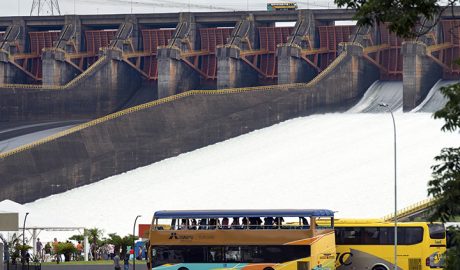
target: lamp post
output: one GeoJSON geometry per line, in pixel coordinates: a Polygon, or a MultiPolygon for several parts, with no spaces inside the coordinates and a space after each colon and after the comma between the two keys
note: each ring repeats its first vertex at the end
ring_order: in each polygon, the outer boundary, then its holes
{"type": "Polygon", "coordinates": [[[397,150],[396,146],[397,146],[396,128],[394,116],[392,110],[390,109],[388,104],[384,103],[379,103],[379,106],[386,108],[386,109],[391,115],[393,123],[394,143],[394,269],[396,270],[398,269],[397,262],[397,222],[398,224],[397,217],[397,150]]]}
{"type": "Polygon", "coordinates": [[[136,259],[135,252],[136,254],[135,249],[135,231],[136,223],[138,218],[142,216],[141,215],[137,215],[139,216],[136,216],[134,223],[133,230],[133,247],[132,245],[133,251],[133,270],[135,270],[135,261],[136,259]]]}
{"type": "Polygon", "coordinates": [[[22,254],[21,259],[22,263],[22,267],[24,268],[25,260],[25,256],[26,252],[24,248],[25,248],[25,228],[27,216],[29,215],[29,213],[28,211],[25,215],[23,225],[23,231],[22,252],[21,252],[22,254]]]}

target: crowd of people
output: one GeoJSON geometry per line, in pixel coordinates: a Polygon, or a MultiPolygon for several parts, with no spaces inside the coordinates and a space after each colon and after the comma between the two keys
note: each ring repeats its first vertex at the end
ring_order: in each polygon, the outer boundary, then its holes
{"type": "MultiPolygon", "coordinates": [[[[232,229],[272,229],[283,228],[284,217],[264,217],[263,222],[261,217],[233,217],[231,224],[228,217],[224,217],[222,218],[218,218],[200,219],[198,223],[196,219],[181,219],[180,222],[172,219],[171,228],[177,230],[208,230],[221,229],[225,230],[232,229]]],[[[307,219],[303,217],[299,217],[301,224],[300,222],[302,228],[309,228],[309,223],[307,219]]],[[[295,228],[290,226],[287,228],[295,228]]]]}
{"type": "Polygon", "coordinates": [[[84,250],[83,245],[80,240],[75,244],[74,244],[68,240],[64,242],[59,242],[56,237],[52,242],[46,242],[44,245],[39,238],[38,238],[35,246],[37,259],[41,262],[49,262],[54,261],[58,262],[66,260],[64,254],[59,254],[58,249],[58,245],[61,243],[65,243],[75,245],[75,251],[71,255],[73,260],[77,260],[84,256],[84,250]]]}
{"type": "MultiPolygon", "coordinates": [[[[75,251],[71,253],[69,258],[66,259],[64,254],[58,250],[58,246],[60,242],[55,237],[53,242],[48,242],[44,245],[39,238],[38,238],[35,246],[36,250],[36,258],[41,262],[60,262],[66,260],[83,260],[85,256],[85,251],[83,243],[79,241],[75,244],[67,240],[63,243],[69,243],[75,246],[74,250],[75,251]]],[[[97,260],[114,260],[116,254],[120,254],[122,252],[119,250],[115,250],[115,246],[112,244],[104,244],[99,246],[95,240],[89,245],[88,254],[88,259],[96,261],[97,260]]],[[[141,245],[136,252],[137,259],[141,260],[145,258],[145,253],[141,245]]],[[[132,248],[125,257],[133,256],[134,252],[132,248]]]]}

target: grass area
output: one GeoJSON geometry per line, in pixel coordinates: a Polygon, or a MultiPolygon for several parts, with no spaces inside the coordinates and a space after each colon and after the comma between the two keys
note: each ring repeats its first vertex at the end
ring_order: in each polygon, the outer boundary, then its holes
{"type": "MultiPolygon", "coordinates": [[[[75,261],[65,262],[61,262],[58,264],[55,262],[46,262],[42,263],[43,266],[47,266],[60,265],[60,266],[65,265],[113,265],[113,260],[98,260],[96,261],[75,261]]],[[[136,260],[136,266],[137,264],[141,265],[145,265],[146,263],[146,261],[136,260]]],[[[123,264],[123,261],[120,261],[120,264],[123,264]]],[[[130,264],[132,264],[132,260],[130,260],[130,264]]]]}

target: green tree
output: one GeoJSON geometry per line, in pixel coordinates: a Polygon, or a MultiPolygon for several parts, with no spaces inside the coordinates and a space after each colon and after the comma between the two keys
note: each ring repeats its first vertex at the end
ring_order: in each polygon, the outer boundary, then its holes
{"type": "Polygon", "coordinates": [[[92,228],[90,229],[86,229],[84,233],[86,236],[87,234],[90,243],[96,242],[97,244],[98,240],[100,241],[103,235],[103,230],[101,229],[96,228],[92,228]]]}
{"type": "MultiPolygon", "coordinates": [[[[435,157],[436,165],[432,166],[433,173],[432,174],[433,179],[429,183],[428,193],[436,199],[436,203],[433,212],[432,220],[453,221],[455,217],[460,216],[460,147],[442,148],[440,155],[435,157]]],[[[444,108],[438,111],[434,114],[434,118],[446,120],[441,130],[448,132],[455,132],[460,131],[460,84],[455,84],[441,88],[441,92],[449,99],[444,108]]]]}
{"type": "Polygon", "coordinates": [[[139,238],[130,234],[131,235],[124,236],[122,239],[122,247],[121,245],[122,250],[121,252],[123,256],[123,259],[125,255],[126,256],[128,250],[127,249],[128,246],[132,246],[133,242],[139,238]]]}
{"type": "MultiPolygon", "coordinates": [[[[436,165],[432,166],[433,173],[432,174],[433,179],[429,183],[428,194],[435,198],[435,203],[433,207],[433,211],[432,220],[440,220],[444,222],[450,221],[454,221],[456,217],[460,216],[460,147],[442,148],[440,155],[435,157],[436,165]]],[[[443,131],[454,132],[460,131],[460,84],[454,84],[441,89],[443,95],[449,99],[444,108],[435,113],[433,117],[444,119],[445,123],[442,128],[443,131]]],[[[452,246],[448,251],[447,256],[447,270],[456,270],[460,269],[460,229],[451,228],[450,231],[452,246]]]]}
{"type": "Polygon", "coordinates": [[[110,244],[114,245],[115,254],[118,254],[123,244],[123,240],[120,236],[115,233],[110,233],[112,234],[108,234],[109,237],[107,241],[110,244]]]}
{"type": "Polygon", "coordinates": [[[75,235],[71,235],[73,236],[69,237],[69,240],[71,240],[83,242],[84,240],[84,235],[82,234],[79,234],[75,235]]]}
{"type": "Polygon", "coordinates": [[[71,257],[72,254],[76,253],[77,249],[76,248],[72,243],[68,242],[61,242],[57,244],[57,250],[56,248],[57,254],[63,254],[65,258],[65,261],[70,261],[71,257]]]}
{"type": "Polygon", "coordinates": [[[449,227],[449,234],[452,236],[450,240],[449,238],[449,244],[453,247],[457,247],[455,248],[451,248],[448,250],[447,259],[447,265],[448,265],[447,269],[452,270],[452,269],[456,269],[456,270],[460,269],[460,256],[459,252],[460,242],[460,228],[456,227],[458,228],[451,227],[450,229],[449,227]]]}
{"type": "Polygon", "coordinates": [[[421,35],[429,31],[437,22],[438,14],[443,11],[449,6],[455,4],[456,0],[448,0],[449,5],[442,8],[437,0],[335,0],[334,2],[340,7],[344,7],[357,10],[354,18],[357,22],[357,26],[373,26],[382,23],[388,23],[391,31],[402,37],[413,37],[421,35]],[[426,19],[420,20],[421,16],[426,19]]]}

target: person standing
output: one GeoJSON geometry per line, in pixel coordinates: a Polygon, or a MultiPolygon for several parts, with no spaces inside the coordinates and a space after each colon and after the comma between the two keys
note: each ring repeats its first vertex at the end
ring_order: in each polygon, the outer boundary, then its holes
{"type": "Polygon", "coordinates": [[[83,245],[82,246],[81,241],[78,241],[77,246],[76,244],[77,254],[77,258],[83,257],[84,256],[83,245]]]}
{"type": "Polygon", "coordinates": [[[94,240],[90,247],[91,251],[91,254],[94,262],[95,261],[97,260],[97,248],[96,239],[94,239],[94,240]]]}
{"type": "Polygon", "coordinates": [[[40,238],[37,238],[36,247],[36,253],[39,260],[42,261],[43,257],[42,251],[43,249],[43,245],[41,241],[40,242],[40,238]]]}
{"type": "Polygon", "coordinates": [[[114,264],[114,270],[121,270],[120,262],[120,258],[117,252],[116,254],[113,258],[114,264]]]}
{"type": "Polygon", "coordinates": [[[128,252],[126,255],[125,253],[124,260],[124,270],[129,270],[129,261],[130,255],[128,252]]]}
{"type": "Polygon", "coordinates": [[[137,257],[136,259],[138,260],[142,260],[143,256],[143,249],[141,245],[140,245],[138,250],[137,257]]]}
{"type": "Polygon", "coordinates": [[[52,249],[51,246],[50,242],[48,242],[45,244],[44,251],[45,251],[44,260],[42,261],[47,262],[50,260],[51,254],[52,249]]]}
{"type": "Polygon", "coordinates": [[[59,253],[58,255],[58,249],[59,241],[58,243],[57,238],[54,238],[54,240],[52,244],[53,248],[53,251],[56,257],[56,261],[58,265],[59,263],[61,258],[59,253]]]}

